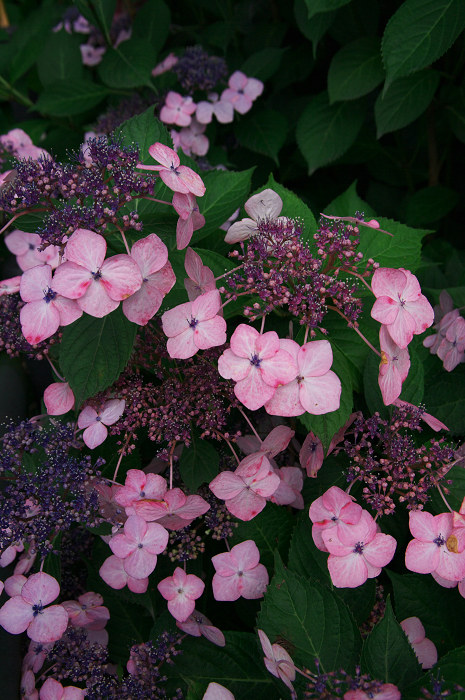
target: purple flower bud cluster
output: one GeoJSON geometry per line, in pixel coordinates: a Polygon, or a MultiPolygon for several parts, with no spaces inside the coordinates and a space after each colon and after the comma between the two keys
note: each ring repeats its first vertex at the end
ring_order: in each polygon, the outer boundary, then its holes
{"type": "Polygon", "coordinates": [[[41,342],[36,345],[32,345],[27,342],[22,332],[19,316],[20,310],[24,303],[21,299],[19,293],[0,296],[0,351],[6,352],[9,357],[13,358],[23,355],[30,359],[42,360],[49,350],[49,348],[60,340],[61,334],[59,331],[49,338],[41,342]]]}
{"type": "MultiPolygon", "coordinates": [[[[182,639],[181,634],[164,632],[156,640],[133,646],[130,652],[130,660],[128,664],[130,675],[124,679],[121,684],[122,697],[134,698],[134,700],[155,700],[168,698],[166,691],[161,684],[167,680],[160,670],[163,663],[173,664],[173,658],[182,653],[178,647],[182,639]]],[[[183,694],[179,688],[172,698],[182,700],[183,694]]]]}
{"type": "Polygon", "coordinates": [[[216,56],[210,56],[200,45],[186,48],[184,53],[179,59],[173,69],[184,91],[190,95],[196,90],[212,90],[218,83],[226,78],[228,71],[227,65],[224,59],[216,56]]]}
{"type": "Polygon", "coordinates": [[[311,672],[309,669],[305,669],[306,674],[312,678],[307,684],[303,696],[307,700],[315,700],[319,699],[328,700],[335,700],[343,697],[349,691],[359,690],[366,693],[366,697],[374,697],[383,689],[383,682],[373,679],[367,674],[361,674],[361,670],[358,665],[355,669],[355,676],[353,676],[342,669],[336,671],[321,673],[319,661],[315,659],[316,673],[311,672]]]}
{"type": "Polygon", "coordinates": [[[230,538],[238,524],[238,523],[231,519],[231,515],[226,507],[224,502],[222,502],[216,498],[209,488],[203,487],[199,490],[199,494],[209,503],[210,508],[203,517],[206,530],[206,534],[210,534],[213,540],[218,540],[230,538]]]}
{"type": "MultiPolygon", "coordinates": [[[[108,663],[108,650],[98,643],[90,642],[84,629],[70,626],[60,640],[56,642],[47,655],[47,662],[53,663],[53,677],[60,682],[64,680],[74,683],[85,684],[91,689],[94,681],[98,681],[101,676],[108,675],[105,670],[108,663]]],[[[85,697],[91,697],[100,700],[100,696],[89,695],[85,697]]]]}
{"type": "Polygon", "coordinates": [[[136,93],[121,101],[116,105],[111,107],[104,113],[100,115],[95,123],[92,127],[92,131],[98,134],[105,134],[109,135],[127,120],[143,112],[150,106],[154,104],[154,97],[146,98],[136,93]]]}
{"type": "Polygon", "coordinates": [[[167,548],[167,553],[171,562],[185,562],[196,559],[205,551],[205,544],[200,535],[197,534],[197,530],[189,525],[188,527],[170,532],[169,541],[167,548]]]}

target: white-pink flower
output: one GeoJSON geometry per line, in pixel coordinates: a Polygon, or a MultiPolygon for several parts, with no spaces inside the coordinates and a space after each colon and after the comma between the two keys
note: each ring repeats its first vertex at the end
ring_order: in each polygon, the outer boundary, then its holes
{"type": "Polygon", "coordinates": [[[200,578],[192,574],[188,574],[178,566],[172,576],[164,579],[158,583],[157,587],[160,593],[168,602],[168,610],[178,622],[185,622],[192,613],[195,607],[195,600],[201,596],[206,586],[200,578]]]}
{"type": "Polygon", "coordinates": [[[392,339],[388,331],[386,326],[382,325],[380,329],[379,335],[381,354],[381,361],[379,367],[379,373],[378,382],[382,394],[384,405],[390,405],[400,396],[402,389],[402,385],[408,374],[410,367],[410,360],[408,350],[399,348],[392,339]]]}
{"type": "Polygon", "coordinates": [[[184,249],[189,243],[192,237],[193,232],[201,228],[205,225],[205,217],[199,213],[199,209],[195,197],[190,193],[185,194],[174,192],[172,202],[173,207],[179,216],[176,229],[176,240],[178,250],[184,249]]]}
{"type": "Polygon", "coordinates": [[[193,101],[192,97],[184,97],[178,93],[173,91],[169,91],[165,99],[165,103],[160,112],[160,119],[165,123],[170,124],[174,124],[181,127],[187,127],[191,122],[191,116],[196,110],[196,105],[193,101]]]}
{"type": "MultiPolygon", "coordinates": [[[[206,127],[202,124],[200,124],[194,116],[189,126],[181,129],[178,135],[178,143],[176,144],[176,148],[181,148],[186,155],[192,155],[205,156],[209,148],[209,140],[205,133],[206,127]]],[[[172,142],[175,143],[174,137],[172,142]]]]}
{"type": "Polygon", "coordinates": [[[303,475],[302,470],[298,467],[283,467],[274,470],[280,479],[280,483],[277,489],[270,498],[271,502],[280,505],[289,505],[297,509],[304,509],[304,501],[301,493],[303,486],[303,475]]]}
{"type": "Polygon", "coordinates": [[[216,572],[212,581],[213,594],[216,601],[234,601],[241,597],[248,599],[257,599],[262,597],[269,582],[268,573],[264,565],[259,563],[260,555],[258,548],[253,540],[247,540],[233,547],[230,551],[213,556],[212,561],[216,572]]]}
{"type": "Polygon", "coordinates": [[[227,229],[227,233],[225,237],[225,242],[232,244],[246,240],[250,237],[257,234],[260,221],[274,220],[278,218],[283,206],[282,198],[273,190],[268,188],[250,197],[244,205],[244,208],[250,218],[246,218],[234,223],[227,229]]]}
{"type": "Polygon", "coordinates": [[[400,625],[407,636],[411,645],[412,646],[420,664],[424,670],[429,669],[436,664],[438,657],[437,650],[433,642],[426,638],[425,630],[419,618],[417,617],[410,617],[400,622],[400,625]]]}
{"type": "Polygon", "coordinates": [[[214,682],[210,682],[205,693],[202,698],[202,700],[235,700],[234,694],[222,685],[218,683],[214,682]]]}
{"type": "Polygon", "coordinates": [[[443,360],[444,369],[450,372],[459,364],[465,361],[465,319],[461,316],[457,316],[449,325],[437,351],[437,355],[443,360]]]}
{"type": "Polygon", "coordinates": [[[150,146],[149,153],[160,165],[147,165],[139,164],[136,166],[140,169],[159,171],[160,177],[163,181],[172,191],[186,194],[190,192],[196,196],[203,196],[205,192],[205,186],[199,175],[190,168],[181,165],[179,157],[172,149],[158,142],[150,146]]]}
{"type": "Polygon", "coordinates": [[[65,414],[73,408],[75,401],[74,393],[67,382],[56,382],[51,384],[45,389],[43,399],[48,415],[61,415],[65,414]]]}
{"type": "Polygon", "coordinates": [[[88,448],[93,449],[103,443],[108,434],[107,426],[112,425],[119,419],[124,411],[125,405],[125,400],[121,399],[110,399],[105,402],[102,409],[97,412],[92,406],[86,406],[79,415],[78,420],[78,427],[84,430],[83,435],[83,439],[88,448]]]}
{"type": "Polygon", "coordinates": [[[409,524],[410,530],[415,539],[409,542],[405,555],[405,563],[408,570],[424,574],[436,572],[442,578],[452,581],[461,581],[465,576],[465,551],[459,551],[457,545],[458,541],[454,527],[454,521],[452,513],[443,513],[435,516],[425,511],[409,511],[409,524]]]}
{"type": "Polygon", "coordinates": [[[202,124],[207,124],[211,122],[213,114],[220,123],[231,123],[234,118],[234,110],[232,102],[225,100],[219,98],[217,93],[211,93],[207,96],[209,101],[200,101],[196,107],[196,119],[202,124]]]}
{"type": "Polygon", "coordinates": [[[124,533],[119,533],[110,539],[109,545],[113,553],[123,561],[123,568],[132,578],[143,579],[149,576],[156,567],[157,555],[163,552],[167,545],[169,536],[167,530],[157,523],[148,523],[141,517],[137,515],[130,515],[124,525],[124,533]]]}
{"type": "Polygon", "coordinates": [[[54,269],[59,263],[59,248],[56,246],[47,246],[43,251],[39,251],[42,241],[38,234],[24,232],[20,230],[15,230],[5,236],[5,244],[10,252],[15,255],[18,264],[23,272],[38,265],[48,264],[54,269]]]}
{"type": "Polygon", "coordinates": [[[134,505],[137,501],[148,499],[152,499],[156,501],[163,500],[167,489],[167,484],[165,479],[159,475],[151,473],[145,474],[141,469],[129,469],[126,475],[124,486],[118,487],[114,497],[114,501],[123,506],[126,510],[127,515],[135,514],[134,505]]]}
{"type": "Polygon", "coordinates": [[[142,578],[141,579],[133,577],[127,573],[124,567],[124,560],[114,555],[112,555],[105,560],[100,568],[99,573],[101,577],[108,585],[114,589],[119,590],[123,588],[127,585],[130,591],[137,594],[146,593],[149,581],[148,577],[142,578]]]}
{"type": "Polygon", "coordinates": [[[231,102],[234,110],[243,115],[251,109],[253,101],[263,93],[264,85],[260,80],[253,78],[248,78],[245,74],[240,71],[235,71],[230,77],[228,83],[228,88],[224,90],[221,96],[221,101],[231,102]]]}
{"type": "Polygon", "coordinates": [[[103,629],[110,618],[110,613],[107,607],[103,606],[103,599],[100,594],[92,592],[88,592],[79,596],[77,600],[69,600],[62,603],[63,607],[67,610],[70,624],[75,627],[82,627],[88,630],[99,631],[103,629]]]}
{"type": "Polygon", "coordinates": [[[294,689],[292,683],[295,679],[296,675],[295,667],[291,657],[283,647],[276,643],[272,645],[264,631],[258,629],[258,634],[263,651],[265,654],[264,662],[267,669],[274,676],[281,679],[285,684],[294,693],[294,689]]]}

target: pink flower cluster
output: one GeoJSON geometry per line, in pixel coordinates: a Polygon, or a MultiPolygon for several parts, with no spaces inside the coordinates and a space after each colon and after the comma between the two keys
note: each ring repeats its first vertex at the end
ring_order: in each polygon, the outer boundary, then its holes
{"type": "Polygon", "coordinates": [[[447,291],[443,290],[440,295],[440,304],[434,308],[435,329],[437,333],[428,337],[423,341],[423,345],[429,348],[431,354],[437,354],[443,362],[444,369],[449,372],[453,370],[458,364],[465,362],[465,319],[461,316],[458,308],[453,308],[453,301],[447,291]]]}

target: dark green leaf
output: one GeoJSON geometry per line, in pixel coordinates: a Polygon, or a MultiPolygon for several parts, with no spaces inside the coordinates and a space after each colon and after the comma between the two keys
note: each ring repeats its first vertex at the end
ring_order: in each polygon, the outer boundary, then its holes
{"type": "Polygon", "coordinates": [[[327,12],[331,11],[348,4],[352,0],[304,0],[307,6],[308,12],[308,19],[310,19],[315,15],[322,12],[327,12]]]}
{"type": "Polygon", "coordinates": [[[320,41],[326,33],[331,25],[336,15],[336,11],[322,12],[314,16],[309,21],[306,0],[295,0],[294,8],[294,12],[298,28],[307,39],[312,42],[313,54],[315,58],[317,48],[320,41]]]}
{"type": "Polygon", "coordinates": [[[324,208],[324,213],[334,216],[349,216],[353,217],[357,211],[365,213],[365,219],[369,220],[370,218],[376,216],[375,212],[370,205],[359,197],[356,189],[357,181],[354,181],[347,190],[337,197],[324,208]]]}
{"type": "Polygon", "coordinates": [[[98,67],[98,74],[101,80],[110,87],[125,88],[131,88],[150,85],[151,72],[156,61],[156,49],[147,41],[137,38],[124,42],[115,49],[108,49],[98,67]]]}
{"type": "Polygon", "coordinates": [[[64,80],[73,80],[81,78],[83,72],[81,54],[79,48],[79,44],[63,30],[56,33],[51,33],[37,62],[37,67],[40,80],[44,86],[50,85],[57,81],[64,80]]]}
{"type": "Polygon", "coordinates": [[[191,445],[188,447],[184,447],[179,463],[181,478],[191,492],[195,493],[201,484],[210,482],[217,476],[219,469],[219,456],[217,450],[209,443],[204,440],[193,438],[191,445]]]}
{"type": "Polygon", "coordinates": [[[116,0],[75,0],[76,3],[82,15],[92,24],[98,27],[104,36],[108,44],[111,44],[110,31],[117,4],[116,0]]]}
{"type": "Polygon", "coordinates": [[[385,134],[407,126],[421,115],[426,109],[432,100],[438,86],[440,77],[438,72],[430,70],[425,70],[420,73],[395,80],[377,99],[375,105],[375,116],[378,138],[385,134]]]}
{"type": "Polygon", "coordinates": [[[279,68],[286,49],[271,47],[267,47],[250,55],[241,67],[242,72],[249,77],[256,78],[263,81],[269,80],[275,74],[279,68]]]}
{"type": "Polygon", "coordinates": [[[123,144],[127,145],[136,144],[139,146],[139,159],[142,164],[146,164],[155,165],[156,163],[150,155],[148,150],[150,146],[157,142],[172,147],[172,140],[165,125],[155,117],[153,107],[150,107],[141,114],[135,116],[124,122],[118,129],[121,134],[123,144]]]}
{"type": "Polygon", "coordinates": [[[233,535],[231,539],[231,544],[236,544],[249,539],[253,539],[260,551],[260,562],[266,566],[269,572],[274,568],[274,554],[277,550],[283,558],[287,553],[294,523],[293,514],[287,509],[269,502],[265,508],[258,516],[247,522],[239,522],[238,526],[233,531],[233,535]]]}
{"type": "Polygon", "coordinates": [[[110,314],[102,318],[95,318],[86,314],[72,324],[63,329],[62,342],[60,348],[60,366],[74,393],[77,407],[86,399],[105,389],[115,381],[125,367],[131,354],[136,333],[137,326],[126,319],[120,307],[110,314]]]}
{"type": "Polygon", "coordinates": [[[465,692],[463,689],[465,686],[465,645],[448,653],[436,663],[433,669],[413,684],[409,685],[405,690],[402,696],[403,700],[418,700],[419,697],[427,697],[423,692],[424,687],[431,694],[430,697],[434,698],[433,692],[438,697],[437,693],[440,692],[442,697],[446,697],[450,700],[465,700],[465,692]],[[438,691],[438,679],[440,683],[438,691]]]}
{"type": "Polygon", "coordinates": [[[359,249],[364,255],[365,260],[372,258],[383,267],[399,267],[399,253],[402,257],[402,266],[414,272],[420,264],[421,246],[421,240],[430,230],[413,228],[389,219],[381,217],[377,219],[380,224],[380,228],[392,234],[391,236],[365,226],[360,226],[360,240],[359,249]]]}
{"type": "MultiPolygon", "coordinates": [[[[148,0],[143,6],[138,9],[135,15],[132,28],[134,36],[149,42],[157,54],[162,48],[168,36],[171,17],[169,8],[163,0],[148,0]]],[[[156,67],[153,64],[152,68],[156,67]]]]}
{"type": "Polygon", "coordinates": [[[314,543],[312,536],[312,524],[309,518],[307,507],[299,516],[299,519],[292,535],[289,551],[288,565],[291,570],[307,579],[313,583],[318,582],[332,589],[332,585],[327,565],[328,553],[319,550],[314,543]]]}
{"type": "Polygon", "coordinates": [[[345,102],[334,105],[329,104],[327,93],[322,93],[310,99],[309,103],[301,115],[297,124],[296,135],[298,145],[308,165],[308,174],[310,175],[320,167],[332,162],[345,153],[355,140],[363,123],[365,114],[365,103],[358,102],[345,102]]]}
{"type": "Polygon", "coordinates": [[[425,378],[425,390],[423,402],[427,411],[446,424],[452,433],[457,435],[465,432],[465,394],[463,390],[465,383],[465,365],[461,364],[451,372],[444,371],[439,361],[436,365],[428,369],[425,378]]]}
{"type": "Polygon", "coordinates": [[[429,225],[443,218],[455,207],[460,197],[456,191],[441,185],[436,185],[419,190],[407,199],[405,220],[407,224],[415,226],[429,225]]]}
{"type": "Polygon", "coordinates": [[[355,99],[369,93],[384,80],[384,72],[381,59],[379,39],[372,37],[362,37],[344,46],[332,59],[328,73],[328,90],[330,102],[355,99]]]}
{"type": "Polygon", "coordinates": [[[224,171],[211,171],[202,176],[206,189],[205,195],[198,201],[200,213],[206,218],[205,226],[194,234],[196,242],[213,232],[217,232],[219,237],[223,233],[217,230],[234,212],[238,208],[244,204],[250,189],[250,185],[253,169],[240,172],[224,171]]]}
{"type": "Polygon", "coordinates": [[[9,59],[10,73],[10,79],[11,83],[15,83],[19,78],[31,68],[49,38],[52,26],[59,13],[56,8],[51,7],[49,2],[48,6],[44,3],[39,9],[28,12],[26,17],[20,25],[18,26],[7,46],[7,55],[9,59]]]}
{"type": "Polygon", "coordinates": [[[278,154],[285,142],[288,129],[288,125],[286,117],[281,113],[274,110],[264,108],[251,110],[250,114],[243,118],[235,125],[235,134],[240,144],[251,151],[256,152],[269,157],[278,165],[278,154]]]}
{"type": "Polygon", "coordinates": [[[108,93],[106,88],[91,81],[86,79],[80,79],[71,81],[65,80],[58,81],[52,85],[46,86],[42,92],[34,108],[42,113],[62,117],[66,117],[82,113],[94,107],[106,97],[108,93]]]}

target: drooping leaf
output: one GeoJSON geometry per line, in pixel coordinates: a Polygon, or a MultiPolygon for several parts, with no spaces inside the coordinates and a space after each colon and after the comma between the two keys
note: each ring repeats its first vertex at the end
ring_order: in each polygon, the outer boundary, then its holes
{"type": "Polygon", "coordinates": [[[103,83],[110,87],[125,88],[131,88],[150,85],[150,75],[156,61],[156,50],[149,41],[137,37],[124,42],[115,49],[108,49],[98,67],[98,74],[103,83]]]}
{"type": "Polygon", "coordinates": [[[104,87],[95,83],[90,80],[81,78],[72,81],[66,80],[61,80],[45,87],[36,103],[35,107],[39,112],[59,117],[66,117],[79,114],[93,108],[107,96],[108,90],[104,87]]]}
{"type": "Polygon", "coordinates": [[[368,94],[384,80],[384,72],[381,59],[379,39],[372,37],[361,37],[341,48],[333,58],[329,67],[328,76],[328,90],[330,103],[343,100],[352,100],[368,94]]]}
{"type": "Polygon", "coordinates": [[[396,80],[382,93],[378,97],[375,104],[375,116],[378,138],[387,133],[403,128],[419,117],[427,108],[433,98],[439,83],[440,76],[438,72],[430,70],[425,70],[411,76],[400,78],[396,80]]]}
{"type": "Polygon", "coordinates": [[[193,437],[190,447],[184,447],[179,462],[179,467],[182,479],[191,492],[195,493],[201,484],[210,482],[218,474],[219,464],[219,456],[217,451],[211,444],[204,440],[193,437]]]}
{"type": "Polygon", "coordinates": [[[269,157],[278,165],[278,154],[285,142],[288,129],[288,125],[286,117],[279,111],[264,108],[253,109],[253,110],[239,122],[235,125],[235,134],[240,144],[251,151],[256,152],[269,157]]]}
{"type": "Polygon", "coordinates": [[[217,230],[236,210],[243,205],[248,196],[253,169],[240,172],[226,171],[211,171],[202,176],[206,189],[205,195],[198,199],[200,213],[204,216],[206,221],[205,226],[194,234],[196,242],[216,231],[220,236],[222,232],[217,230]]]}

